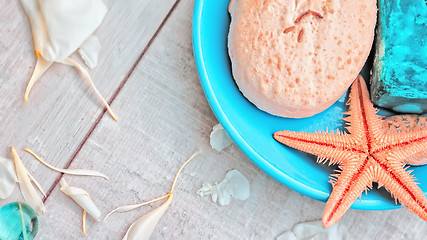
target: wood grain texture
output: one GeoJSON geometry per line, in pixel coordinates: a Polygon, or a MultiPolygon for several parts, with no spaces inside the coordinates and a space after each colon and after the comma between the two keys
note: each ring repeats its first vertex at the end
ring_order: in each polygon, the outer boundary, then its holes
{"type": "MultiPolygon", "coordinates": [[[[2,54],[0,61],[0,93],[2,97],[0,104],[3,114],[0,115],[0,141],[3,145],[0,149],[0,155],[10,157],[9,148],[15,145],[22,156],[24,163],[47,191],[60,175],[48,170],[22,151],[23,147],[28,147],[45,156],[49,162],[58,167],[66,166],[73,154],[85,137],[89,130],[104,109],[86,83],[73,68],[55,63],[35,86],[27,104],[23,99],[25,87],[31,75],[35,63],[35,59],[29,23],[20,5],[20,1],[4,1],[0,10],[1,21],[0,26],[0,50],[2,54]]],[[[125,78],[175,2],[174,0],[151,1],[141,1],[135,0],[122,4],[116,1],[105,1],[109,9],[105,19],[96,34],[99,38],[102,45],[98,67],[90,71],[93,81],[105,98],[109,99],[125,78]]],[[[0,201],[0,206],[11,201],[21,200],[20,192],[16,191],[12,197],[5,201],[0,201]]],[[[76,60],[79,56],[73,56],[76,60]]]]}
{"type": "MultiPolygon", "coordinates": [[[[206,101],[199,83],[192,54],[191,37],[191,16],[193,1],[181,1],[172,15],[117,97],[112,106],[122,118],[115,124],[107,115],[102,119],[70,167],[76,168],[86,166],[103,171],[112,178],[109,182],[99,179],[64,176],[71,185],[85,188],[90,193],[104,214],[118,206],[146,201],[167,193],[174,176],[180,165],[197,149],[202,149],[204,153],[188,165],[179,179],[173,203],[161,220],[151,239],[273,239],[299,222],[320,219],[323,213],[324,204],[305,197],[277,183],[253,165],[241,151],[234,145],[219,153],[211,149],[209,143],[209,132],[217,122],[206,101]],[[220,181],[230,169],[237,169],[247,176],[251,184],[251,197],[246,201],[232,201],[230,206],[220,207],[207,197],[202,198],[194,194],[204,182],[220,181]]],[[[422,239],[427,233],[425,222],[405,210],[373,212],[350,210],[341,221],[348,229],[352,239],[422,239]]],[[[56,188],[47,201],[48,213],[43,220],[42,236],[56,236],[60,238],[71,236],[76,239],[83,239],[80,229],[81,210],[56,188]]],[[[131,212],[112,215],[107,221],[98,223],[89,220],[87,239],[121,239],[132,222],[160,204],[154,204],[131,212]]]]}

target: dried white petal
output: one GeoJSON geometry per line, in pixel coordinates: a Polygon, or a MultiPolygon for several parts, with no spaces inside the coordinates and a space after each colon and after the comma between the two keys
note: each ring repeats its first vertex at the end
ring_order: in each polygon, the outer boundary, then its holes
{"type": "Polygon", "coordinates": [[[327,229],[324,229],[320,220],[317,221],[307,222],[297,224],[293,227],[291,231],[288,231],[277,237],[277,240],[304,240],[308,239],[313,240],[322,240],[326,239],[331,240],[345,240],[349,239],[346,228],[342,224],[338,223],[333,225],[327,229]]]}
{"type": "Polygon", "coordinates": [[[31,25],[31,29],[33,37],[33,41],[36,53],[41,51],[48,42],[48,38],[47,34],[48,34],[45,26],[43,17],[41,9],[38,0],[21,0],[21,2],[22,6],[28,17],[31,25]]]}
{"type": "Polygon", "coordinates": [[[168,197],[167,201],[159,207],[148,213],[139,219],[130,226],[123,240],[133,240],[135,239],[140,240],[149,239],[156,226],[161,218],[168,208],[172,200],[174,188],[177,182],[179,176],[182,171],[187,164],[194,159],[197,155],[201,153],[200,149],[187,159],[182,165],[175,176],[169,194],[164,196],[145,203],[140,204],[131,206],[125,206],[120,210],[129,210],[134,209],[137,207],[145,205],[162,199],[168,197]]]}
{"type": "Polygon", "coordinates": [[[85,62],[86,65],[91,69],[92,69],[97,66],[98,62],[98,55],[101,49],[101,46],[99,40],[96,36],[92,36],[87,39],[83,45],[81,45],[78,51],[80,55],[85,62]]]}
{"type": "Polygon", "coordinates": [[[41,56],[48,61],[59,62],[69,56],[75,51],[91,36],[101,23],[108,10],[102,0],[75,0],[71,1],[67,0],[21,0],[24,9],[29,17],[31,25],[35,48],[36,51],[40,52],[41,56]]]}
{"type": "Polygon", "coordinates": [[[214,126],[212,131],[210,135],[210,143],[212,148],[218,151],[221,151],[228,146],[232,144],[232,140],[229,136],[227,132],[219,122],[218,124],[214,126]]]}
{"type": "Polygon", "coordinates": [[[38,195],[34,187],[31,183],[31,181],[29,177],[29,173],[25,167],[24,166],[14,147],[12,147],[11,150],[15,165],[15,168],[17,176],[19,182],[19,186],[23,197],[26,202],[27,203],[34,209],[35,209],[38,214],[43,214],[46,210],[46,209],[41,199],[38,195]]]}
{"type": "Polygon", "coordinates": [[[228,172],[223,180],[219,183],[212,186],[208,183],[203,184],[203,187],[197,191],[197,194],[201,196],[209,195],[210,193],[213,202],[218,202],[220,206],[229,205],[231,198],[232,197],[239,200],[245,200],[249,198],[250,192],[250,186],[249,182],[246,177],[241,174],[238,170],[233,170],[228,172]]]}
{"type": "Polygon", "coordinates": [[[117,121],[118,118],[117,117],[113,112],[106,100],[105,100],[97,89],[92,80],[89,74],[86,69],[85,69],[74,60],[70,58],[65,58],[61,63],[75,67],[88,82],[92,88],[95,92],[98,97],[105,106],[112,117],[113,119],[117,121]]]}
{"type": "Polygon", "coordinates": [[[45,198],[46,196],[46,194],[40,183],[27,171],[27,173],[30,179],[43,195],[45,198]]]}
{"type": "Polygon", "coordinates": [[[90,197],[90,195],[84,190],[80,188],[72,187],[69,186],[63,177],[60,181],[60,190],[70,197],[72,199],[84,210],[91,216],[96,220],[99,221],[101,220],[101,214],[99,210],[94,203],[90,197]]]}
{"type": "Polygon", "coordinates": [[[124,240],[148,240],[154,230],[160,219],[164,214],[168,208],[172,200],[172,194],[166,202],[157,208],[143,216],[131,225],[123,239],[124,240]]]}
{"type": "Polygon", "coordinates": [[[0,199],[5,199],[9,197],[12,193],[15,188],[18,181],[13,164],[13,163],[10,159],[2,158],[0,156],[0,199]]]}
{"type": "Polygon", "coordinates": [[[31,89],[35,83],[47,69],[51,66],[53,62],[57,62],[72,65],[77,68],[90,83],[92,87],[101,100],[106,106],[112,117],[116,120],[118,119],[112,112],[108,104],[102,97],[93,84],[89,76],[85,70],[72,60],[68,60],[70,55],[80,47],[84,49],[82,56],[88,65],[92,66],[96,65],[97,59],[97,54],[100,45],[95,38],[90,38],[94,32],[99,26],[103,20],[107,11],[107,8],[102,0],[41,0],[21,0],[22,5],[30,21],[33,37],[35,51],[37,58],[37,63],[32,76],[27,86],[25,97],[26,102],[31,89]]]}
{"type": "Polygon", "coordinates": [[[130,211],[143,206],[159,201],[166,198],[169,198],[170,194],[167,194],[167,195],[160,197],[150,201],[141,203],[139,204],[127,205],[119,207],[115,209],[109,213],[107,215],[104,220],[105,220],[112,214],[118,212],[116,213],[120,213],[130,211]]]}
{"type": "Polygon", "coordinates": [[[36,154],[31,150],[27,148],[23,149],[33,156],[40,162],[49,168],[55,171],[70,175],[89,176],[101,177],[107,179],[105,180],[109,180],[109,177],[104,174],[97,171],[84,169],[63,169],[55,167],[49,164],[44,160],[36,154]]]}
{"type": "Polygon", "coordinates": [[[31,90],[34,85],[39,79],[49,68],[53,63],[44,59],[43,57],[39,56],[38,55],[36,65],[32,75],[27,85],[24,97],[25,102],[26,101],[28,101],[28,97],[31,90]]]}
{"type": "Polygon", "coordinates": [[[83,208],[82,213],[82,231],[85,236],[87,235],[86,230],[86,219],[87,213],[83,208]]]}

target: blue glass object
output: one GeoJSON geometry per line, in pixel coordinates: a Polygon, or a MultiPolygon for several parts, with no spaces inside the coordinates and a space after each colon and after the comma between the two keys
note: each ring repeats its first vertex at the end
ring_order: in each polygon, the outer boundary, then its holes
{"type": "Polygon", "coordinates": [[[13,202],[15,203],[10,203],[4,206],[0,209],[0,240],[33,240],[38,230],[38,219],[35,211],[28,205],[24,203],[18,202],[13,202]]]}
{"type": "Polygon", "coordinates": [[[379,106],[389,108],[399,112],[420,114],[427,111],[427,31],[427,2],[424,0],[379,0],[379,24],[377,30],[376,57],[373,72],[371,93],[373,102],[379,106]]]}

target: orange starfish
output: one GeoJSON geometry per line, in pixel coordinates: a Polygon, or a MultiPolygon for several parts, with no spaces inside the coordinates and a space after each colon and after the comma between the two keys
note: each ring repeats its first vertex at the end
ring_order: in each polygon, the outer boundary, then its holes
{"type": "Polygon", "coordinates": [[[318,162],[329,161],[329,164],[338,164],[341,170],[339,174],[332,175],[337,179],[332,179],[333,190],[326,204],[322,221],[323,227],[327,228],[337,222],[350,207],[353,202],[365,191],[372,188],[372,182],[378,182],[379,187],[383,186],[403,205],[423,219],[427,221],[427,200],[422,191],[415,182],[409,171],[405,171],[404,164],[405,160],[417,158],[421,155],[427,156],[427,129],[417,130],[407,132],[391,133],[385,130],[380,116],[376,114],[376,110],[371,103],[365,82],[360,75],[352,85],[349,97],[349,104],[348,116],[344,119],[349,123],[346,127],[349,133],[307,133],[286,131],[276,132],[273,137],[278,141],[293,148],[318,156],[318,162]]]}

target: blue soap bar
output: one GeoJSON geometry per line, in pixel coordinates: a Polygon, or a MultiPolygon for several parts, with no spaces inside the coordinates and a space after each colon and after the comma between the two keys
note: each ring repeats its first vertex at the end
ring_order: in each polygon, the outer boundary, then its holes
{"type": "Polygon", "coordinates": [[[379,18],[377,30],[376,48],[376,52],[371,83],[371,97],[373,102],[378,106],[392,109],[395,111],[409,113],[420,113],[427,112],[427,4],[426,0],[379,0],[379,18]]]}

